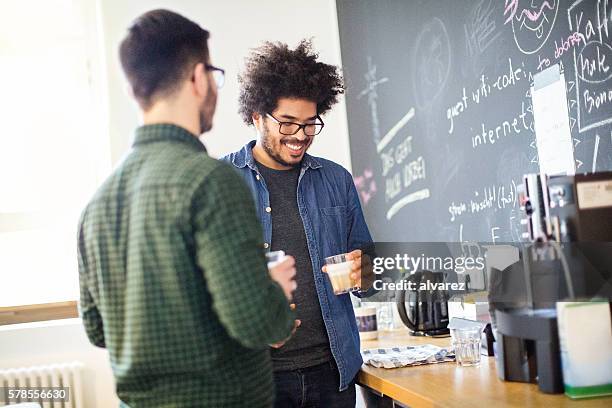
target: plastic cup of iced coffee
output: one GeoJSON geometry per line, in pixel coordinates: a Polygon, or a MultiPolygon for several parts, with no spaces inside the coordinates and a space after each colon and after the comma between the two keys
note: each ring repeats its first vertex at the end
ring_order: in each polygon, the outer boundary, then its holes
{"type": "Polygon", "coordinates": [[[358,282],[350,278],[353,260],[349,259],[347,253],[325,258],[325,262],[327,274],[330,280],[335,294],[338,295],[351,292],[351,291],[360,290],[358,282]]]}

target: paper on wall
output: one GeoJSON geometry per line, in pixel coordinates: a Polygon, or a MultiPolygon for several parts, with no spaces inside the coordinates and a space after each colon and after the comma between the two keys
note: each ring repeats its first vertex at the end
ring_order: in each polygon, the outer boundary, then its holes
{"type": "Polygon", "coordinates": [[[564,74],[559,72],[559,65],[555,65],[534,76],[534,85],[531,89],[537,150],[540,172],[549,175],[575,175],[575,165],[567,99],[567,94],[564,74]]]}

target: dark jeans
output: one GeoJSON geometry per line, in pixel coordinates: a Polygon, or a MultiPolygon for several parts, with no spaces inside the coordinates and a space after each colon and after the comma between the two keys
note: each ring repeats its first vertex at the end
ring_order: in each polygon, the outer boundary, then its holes
{"type": "Polygon", "coordinates": [[[334,361],[307,368],[293,371],[282,371],[274,373],[276,393],[275,402],[275,408],[307,407],[336,408],[354,408],[356,403],[355,383],[354,379],[346,390],[339,392],[339,374],[334,361]]]}

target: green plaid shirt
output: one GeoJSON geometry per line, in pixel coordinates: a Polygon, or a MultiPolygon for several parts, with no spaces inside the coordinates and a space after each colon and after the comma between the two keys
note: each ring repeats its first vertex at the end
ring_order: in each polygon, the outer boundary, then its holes
{"type": "Polygon", "coordinates": [[[270,279],[264,260],[262,235],[250,193],[236,172],[227,165],[209,157],[202,143],[188,131],[174,125],[162,124],[144,126],[138,129],[132,151],[100,188],[84,211],[79,225],[78,244],[80,287],[80,312],[88,337],[94,345],[108,349],[120,400],[132,407],[181,407],[272,406],[273,382],[268,344],[282,340],[290,334],[294,316],[279,285],[270,279]]]}

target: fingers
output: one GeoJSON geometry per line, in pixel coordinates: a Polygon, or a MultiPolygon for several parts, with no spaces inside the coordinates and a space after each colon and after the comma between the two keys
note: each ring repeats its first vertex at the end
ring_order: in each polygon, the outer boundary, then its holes
{"type": "MultiPolygon", "coordinates": [[[[283,285],[285,285],[285,282],[289,281],[294,279],[297,272],[295,266],[295,259],[291,256],[286,256],[282,261],[269,268],[269,272],[272,278],[283,285]]],[[[291,286],[286,289],[295,290],[295,287],[291,288],[291,286]]]]}
{"type": "Polygon", "coordinates": [[[294,326],[289,337],[282,343],[284,343],[289,340],[290,337],[294,335],[296,331],[301,324],[301,320],[297,319],[294,322],[294,326]]]}
{"type": "Polygon", "coordinates": [[[347,258],[353,260],[357,259],[355,258],[359,258],[362,256],[362,252],[360,249],[356,249],[347,254],[347,258]]]}
{"type": "Polygon", "coordinates": [[[293,310],[297,309],[296,308],[296,307],[295,303],[291,303],[290,305],[290,309],[293,310]]]}
{"type": "Polygon", "coordinates": [[[276,265],[283,268],[290,268],[295,266],[295,260],[293,256],[287,255],[283,260],[276,265]]]}
{"type": "MultiPolygon", "coordinates": [[[[272,344],[270,344],[270,347],[277,349],[283,346],[291,337],[296,331],[297,329],[301,324],[301,320],[297,319],[295,320],[294,321],[294,326],[290,335],[288,338],[280,342],[272,344]]],[[[291,304],[294,306],[295,308],[295,304],[291,304]]]]}
{"type": "Polygon", "coordinates": [[[295,261],[295,259],[291,256],[286,256],[284,260],[275,266],[278,270],[287,272],[292,279],[296,274],[295,261]]]}

